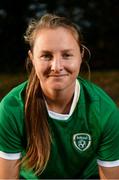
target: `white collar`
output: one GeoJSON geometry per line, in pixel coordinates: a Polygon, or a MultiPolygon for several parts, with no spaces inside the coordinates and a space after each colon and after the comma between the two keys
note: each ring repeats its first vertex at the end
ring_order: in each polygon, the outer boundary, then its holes
{"type": "Polygon", "coordinates": [[[80,85],[77,79],[76,81],[75,90],[73,99],[69,114],[62,114],[54,112],[55,111],[48,110],[48,113],[51,118],[58,120],[67,120],[72,114],[73,113],[79,99],[80,93],[80,85]]]}

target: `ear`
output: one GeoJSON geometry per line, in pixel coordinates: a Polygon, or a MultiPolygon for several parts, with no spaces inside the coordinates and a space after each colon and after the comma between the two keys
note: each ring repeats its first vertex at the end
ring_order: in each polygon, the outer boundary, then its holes
{"type": "Polygon", "coordinates": [[[28,52],[29,59],[33,62],[33,55],[30,49],[28,52]]]}

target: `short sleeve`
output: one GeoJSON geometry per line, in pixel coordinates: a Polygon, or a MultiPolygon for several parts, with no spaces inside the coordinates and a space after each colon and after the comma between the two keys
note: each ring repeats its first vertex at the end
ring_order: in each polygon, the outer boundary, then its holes
{"type": "Polygon", "coordinates": [[[1,101],[0,104],[0,151],[7,153],[18,153],[22,151],[23,147],[23,129],[22,125],[23,125],[21,114],[21,111],[19,106],[17,102],[14,97],[11,97],[8,101],[6,100],[1,101]]]}
{"type": "Polygon", "coordinates": [[[99,145],[98,154],[98,159],[102,161],[110,161],[108,162],[117,161],[119,164],[119,109],[117,108],[115,108],[108,118],[108,119],[104,127],[103,128],[102,126],[103,130],[100,143],[99,145]]]}

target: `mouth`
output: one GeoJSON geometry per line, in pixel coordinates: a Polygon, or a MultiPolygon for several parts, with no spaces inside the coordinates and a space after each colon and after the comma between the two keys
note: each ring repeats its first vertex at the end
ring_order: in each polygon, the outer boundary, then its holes
{"type": "Polygon", "coordinates": [[[55,74],[50,74],[52,75],[48,75],[48,77],[54,77],[58,78],[66,76],[69,76],[67,74],[63,74],[59,75],[55,74]]]}

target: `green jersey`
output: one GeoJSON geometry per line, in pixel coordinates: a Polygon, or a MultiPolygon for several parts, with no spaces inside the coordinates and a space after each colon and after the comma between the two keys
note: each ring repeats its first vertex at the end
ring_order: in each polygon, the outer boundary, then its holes
{"type": "MultiPolygon", "coordinates": [[[[119,111],[115,104],[107,94],[100,88],[94,84],[90,82],[79,77],[78,81],[80,85],[80,95],[77,102],[72,114],[65,120],[61,120],[49,115],[48,113],[48,122],[50,126],[52,138],[51,151],[49,160],[45,169],[41,175],[38,178],[33,171],[21,167],[20,172],[20,177],[27,179],[38,179],[42,178],[45,179],[49,179],[76,178],[82,179],[91,178],[96,178],[98,175],[98,164],[105,167],[110,167],[119,166],[119,111]]],[[[28,82],[24,82],[12,90],[8,95],[4,97],[0,104],[0,156],[7,159],[16,159],[21,158],[25,151],[27,142],[26,135],[25,127],[24,110],[24,96],[27,83],[28,82]]]]}

